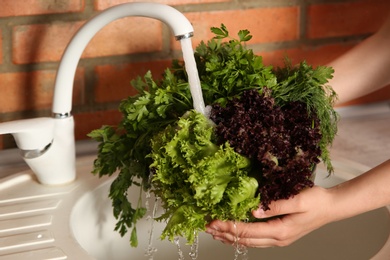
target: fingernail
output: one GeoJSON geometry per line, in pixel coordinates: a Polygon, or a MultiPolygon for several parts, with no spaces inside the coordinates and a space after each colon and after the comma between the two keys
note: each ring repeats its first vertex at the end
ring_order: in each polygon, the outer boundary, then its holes
{"type": "Polygon", "coordinates": [[[216,231],[220,231],[219,227],[217,226],[213,225],[210,227],[216,231]]]}
{"type": "Polygon", "coordinates": [[[211,234],[215,232],[216,231],[220,231],[219,227],[214,225],[210,225],[206,227],[206,232],[211,234]]]}
{"type": "Polygon", "coordinates": [[[256,217],[264,217],[265,215],[265,211],[261,208],[256,209],[258,210],[253,211],[253,215],[256,217]]]}

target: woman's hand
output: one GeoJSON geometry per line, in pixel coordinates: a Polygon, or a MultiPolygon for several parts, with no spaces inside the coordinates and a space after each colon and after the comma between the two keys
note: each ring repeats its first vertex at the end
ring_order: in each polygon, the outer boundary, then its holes
{"type": "Polygon", "coordinates": [[[250,223],[244,223],[224,222],[217,220],[211,222],[207,227],[206,232],[211,234],[216,240],[220,240],[225,243],[232,244],[236,242],[249,247],[262,247],[285,246],[290,244],[312,231],[328,223],[344,219],[388,205],[390,205],[390,191],[389,187],[390,179],[390,159],[365,173],[359,176],[328,189],[317,186],[303,190],[301,193],[287,200],[281,200],[272,202],[269,206],[270,210],[264,211],[260,209],[253,211],[253,216],[260,219],[265,219],[271,217],[280,216],[264,222],[250,223]]]}
{"type": "Polygon", "coordinates": [[[270,210],[264,211],[260,208],[252,213],[254,217],[261,219],[278,216],[265,222],[247,223],[229,221],[225,222],[217,220],[212,221],[207,227],[206,232],[212,235],[214,239],[230,244],[237,242],[241,245],[249,247],[260,247],[287,246],[312,231],[332,221],[332,197],[329,190],[322,188],[318,186],[314,186],[287,200],[281,200],[270,203],[270,210]]]}

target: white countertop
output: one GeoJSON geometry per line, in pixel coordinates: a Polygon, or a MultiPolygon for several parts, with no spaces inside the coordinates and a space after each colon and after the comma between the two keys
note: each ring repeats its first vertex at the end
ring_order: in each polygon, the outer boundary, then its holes
{"type": "Polygon", "coordinates": [[[334,141],[332,148],[332,158],[340,157],[363,164],[370,167],[374,167],[390,158],[390,102],[385,102],[368,105],[342,108],[338,110],[340,114],[341,119],[338,125],[338,133],[334,141]]]}

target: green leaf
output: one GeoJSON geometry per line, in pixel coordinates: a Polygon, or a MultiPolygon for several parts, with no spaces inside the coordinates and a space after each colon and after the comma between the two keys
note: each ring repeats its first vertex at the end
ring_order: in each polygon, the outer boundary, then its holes
{"type": "Polygon", "coordinates": [[[134,226],[131,233],[130,239],[130,243],[132,247],[137,247],[138,245],[137,231],[135,226],[134,226]]]}
{"type": "Polygon", "coordinates": [[[137,77],[131,81],[131,85],[140,93],[144,93],[142,92],[146,89],[147,85],[144,82],[140,76],[137,77]]]}
{"type": "Polygon", "coordinates": [[[240,42],[244,42],[248,41],[252,39],[252,35],[249,34],[251,33],[247,30],[240,30],[238,33],[239,38],[240,42]]]}
{"type": "Polygon", "coordinates": [[[222,23],[220,28],[216,27],[211,27],[211,32],[212,32],[216,35],[215,38],[217,39],[221,39],[225,38],[229,36],[229,34],[225,25],[223,24],[222,23]]]}

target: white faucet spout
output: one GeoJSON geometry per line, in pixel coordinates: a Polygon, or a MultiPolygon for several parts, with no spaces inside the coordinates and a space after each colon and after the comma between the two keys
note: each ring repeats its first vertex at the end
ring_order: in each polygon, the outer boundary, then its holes
{"type": "Polygon", "coordinates": [[[55,117],[60,118],[70,116],[72,104],[73,81],[79,60],[85,48],[96,33],[106,25],[115,20],[130,16],[137,16],[153,18],[160,20],[168,25],[172,30],[177,40],[178,39],[191,37],[193,33],[193,27],[186,17],[180,12],[174,8],[166,5],[155,3],[128,3],[112,7],[107,9],[90,20],[77,32],[68,46],[61,60],[56,79],[53,106],[53,113],[55,117]]]}

